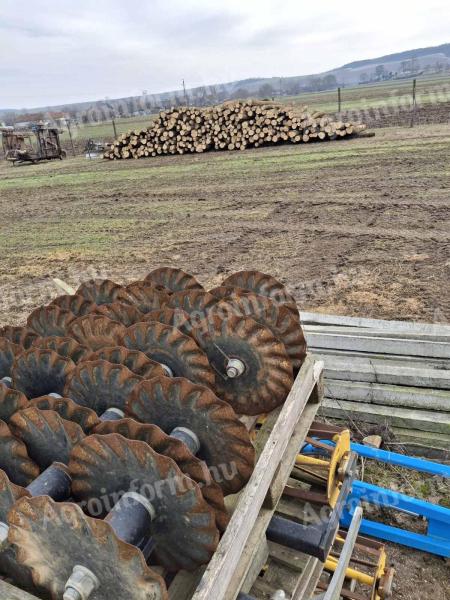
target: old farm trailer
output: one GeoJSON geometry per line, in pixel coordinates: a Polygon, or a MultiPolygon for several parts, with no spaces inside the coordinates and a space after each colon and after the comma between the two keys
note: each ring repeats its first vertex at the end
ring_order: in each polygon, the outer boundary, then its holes
{"type": "Polygon", "coordinates": [[[7,128],[2,131],[2,143],[4,155],[6,160],[11,161],[14,165],[28,162],[35,163],[43,160],[62,159],[66,158],[66,151],[61,148],[58,129],[37,125],[32,130],[22,131],[16,131],[12,128],[7,128]]]}

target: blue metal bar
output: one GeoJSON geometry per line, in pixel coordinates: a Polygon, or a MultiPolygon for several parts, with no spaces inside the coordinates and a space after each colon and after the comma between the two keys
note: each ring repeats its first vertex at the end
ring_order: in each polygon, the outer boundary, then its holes
{"type": "Polygon", "coordinates": [[[341,518],[341,526],[348,527],[356,507],[363,502],[367,502],[371,504],[390,508],[420,517],[425,517],[428,522],[428,529],[427,534],[419,534],[366,519],[363,519],[361,526],[361,533],[445,557],[450,557],[450,510],[446,508],[413,498],[403,494],[356,480],[353,484],[352,490],[341,518]]]}
{"type": "MultiPolygon", "coordinates": [[[[378,461],[403,467],[422,472],[440,476],[446,478],[450,478],[450,466],[402,454],[379,449],[351,442],[351,450],[360,456],[378,461]]],[[[301,450],[302,454],[323,454],[324,452],[307,443],[301,450]]],[[[335,445],[333,441],[329,440],[319,440],[323,443],[331,445],[335,445]]]]}

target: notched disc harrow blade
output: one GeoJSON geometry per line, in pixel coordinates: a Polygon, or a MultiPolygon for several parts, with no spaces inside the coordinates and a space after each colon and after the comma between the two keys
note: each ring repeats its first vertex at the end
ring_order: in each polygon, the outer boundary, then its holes
{"type": "Polygon", "coordinates": [[[157,378],[144,382],[135,388],[128,402],[126,409],[127,414],[144,423],[153,423],[169,434],[178,426],[189,428],[196,434],[200,442],[200,450],[197,455],[200,459],[204,460],[210,469],[212,476],[227,494],[238,492],[247,482],[254,468],[255,452],[246,429],[230,406],[215,396],[212,391],[182,378],[157,378]]]}
{"type": "Polygon", "coordinates": [[[67,378],[76,365],[69,359],[59,355],[55,352],[51,350],[36,348],[33,347],[17,356],[12,367],[11,371],[13,383],[13,387],[21,391],[30,399],[53,393],[62,395],[67,378]]]}
{"type": "Polygon", "coordinates": [[[134,306],[143,314],[156,310],[158,310],[166,305],[169,297],[167,293],[159,290],[149,282],[141,281],[137,281],[126,286],[126,291],[128,295],[128,301],[134,306]]]}
{"type": "Polygon", "coordinates": [[[5,338],[0,337],[0,380],[4,377],[10,377],[11,369],[13,363],[16,355],[23,351],[23,348],[16,344],[5,338]]]}
{"type": "Polygon", "coordinates": [[[184,377],[198,384],[209,386],[214,385],[214,376],[207,357],[194,340],[175,328],[158,322],[138,323],[127,329],[125,334],[121,340],[121,344],[128,348],[139,350],[158,363],[168,366],[175,377],[184,377]]]}
{"type": "Polygon", "coordinates": [[[252,318],[271,330],[275,337],[283,343],[295,369],[300,368],[306,356],[306,342],[300,322],[285,306],[275,303],[267,297],[252,293],[241,293],[235,292],[217,304],[214,311],[223,318],[233,315],[252,318]]]}
{"type": "Polygon", "coordinates": [[[61,309],[66,310],[71,312],[78,317],[83,316],[91,312],[95,305],[95,304],[80,294],[76,294],[72,295],[63,295],[56,298],[49,304],[54,305],[61,307],[61,309]]]}
{"type": "Polygon", "coordinates": [[[0,421],[0,467],[6,474],[11,481],[17,485],[25,487],[31,483],[39,474],[39,467],[30,457],[24,443],[14,436],[9,427],[6,423],[0,421]]]}
{"type": "Polygon", "coordinates": [[[248,317],[231,316],[223,319],[215,314],[210,314],[208,319],[198,325],[197,340],[205,351],[216,374],[215,385],[218,396],[231,404],[237,413],[253,415],[269,412],[284,402],[293,384],[293,368],[283,343],[278,340],[268,328],[248,317]],[[227,366],[230,358],[240,359],[245,367],[243,374],[233,378],[227,376],[227,366]]]}
{"type": "Polygon", "coordinates": [[[25,408],[29,405],[29,402],[24,394],[18,390],[8,388],[7,386],[0,384],[0,420],[8,423],[14,413],[25,408]]]}
{"type": "Polygon", "coordinates": [[[93,362],[85,362],[78,364],[69,377],[64,391],[64,395],[80,405],[85,406],[95,411],[99,415],[103,414],[107,409],[115,407],[123,410],[126,402],[134,387],[143,380],[123,365],[113,364],[106,361],[98,360],[93,362]]]}
{"type": "Polygon", "coordinates": [[[0,338],[4,338],[17,345],[24,349],[30,348],[33,342],[38,336],[36,333],[27,327],[15,326],[5,326],[0,329],[0,338]]]}
{"type": "Polygon", "coordinates": [[[107,316],[91,314],[79,318],[72,322],[67,333],[79,343],[89,347],[95,351],[105,347],[115,346],[126,330],[126,328],[121,324],[108,318],[107,316]]]}
{"type": "Polygon", "coordinates": [[[44,337],[57,336],[62,336],[66,335],[67,328],[76,317],[72,312],[62,309],[55,305],[50,305],[48,306],[43,306],[36,309],[30,314],[27,320],[28,327],[34,331],[40,336],[44,337]]]}
{"type": "Polygon", "coordinates": [[[147,496],[155,511],[155,517],[151,525],[150,534],[156,545],[155,553],[163,566],[171,570],[185,569],[190,570],[208,562],[217,546],[219,535],[216,527],[214,511],[205,501],[197,484],[184,475],[173,460],[156,452],[145,442],[129,440],[118,434],[92,435],[81,442],[72,452],[69,469],[73,482],[72,488],[76,497],[88,502],[92,499],[104,498],[119,491],[132,490],[147,496]]]}
{"type": "Polygon", "coordinates": [[[165,372],[160,364],[150,359],[143,353],[137,350],[131,350],[121,346],[115,346],[106,348],[93,353],[87,357],[87,361],[93,361],[102,360],[110,363],[122,365],[126,367],[135,374],[145,379],[149,379],[158,376],[164,376],[165,372]]]}
{"type": "Polygon", "coordinates": [[[100,587],[91,595],[90,600],[132,599],[139,600],[168,600],[164,580],[147,566],[140,550],[120,540],[107,522],[87,517],[77,505],[66,503],[56,503],[48,497],[22,498],[10,513],[10,537],[16,549],[19,561],[32,570],[34,583],[49,591],[53,600],[59,600],[63,597],[66,583],[72,574],[74,565],[85,565],[99,578],[100,587]]]}
{"type": "Polygon", "coordinates": [[[222,286],[228,286],[244,288],[257,294],[269,297],[275,302],[284,305],[299,319],[299,314],[296,302],[292,295],[287,291],[284,285],[271,275],[251,270],[245,270],[233,274],[228,277],[222,282],[222,286]]]}
{"type": "MultiPolygon", "coordinates": [[[[16,585],[31,592],[37,593],[33,586],[30,570],[17,562],[16,554],[14,548],[8,547],[6,550],[0,553],[0,574],[9,579],[16,585]]],[[[11,482],[4,471],[0,470],[0,521],[8,523],[8,514],[10,510],[21,498],[30,496],[26,489],[11,482]]]]}
{"type": "Polygon", "coordinates": [[[72,448],[86,436],[78,424],[61,418],[58,413],[51,410],[40,410],[33,406],[16,413],[10,420],[10,428],[14,435],[25,444],[29,455],[37,464],[42,472],[54,462],[60,462],[67,465],[72,448]]]}
{"type": "Polygon", "coordinates": [[[92,410],[76,403],[69,398],[57,398],[50,396],[45,396],[31,400],[29,405],[43,411],[54,411],[63,419],[67,421],[71,421],[79,425],[85,434],[89,434],[100,422],[98,415],[92,410]]]}
{"type": "Polygon", "coordinates": [[[191,320],[199,320],[205,318],[211,308],[215,306],[217,300],[215,297],[204,290],[186,290],[184,291],[176,292],[171,296],[167,306],[174,309],[180,309],[186,312],[191,320]]]}
{"type": "Polygon", "coordinates": [[[205,462],[194,456],[183,442],[163,432],[157,425],[140,423],[130,418],[114,421],[109,421],[101,423],[96,427],[94,433],[101,435],[116,433],[128,439],[137,440],[145,442],[157,452],[174,460],[182,472],[189,476],[192,480],[199,484],[204,498],[216,513],[216,522],[220,531],[224,531],[229,521],[229,517],[224,504],[224,496],[220,486],[213,480],[205,462]]]}
{"type": "Polygon", "coordinates": [[[200,290],[204,289],[195,277],[178,268],[166,267],[161,268],[158,268],[152,271],[147,275],[146,279],[156,284],[162,285],[173,293],[178,291],[198,289],[200,290]]]}
{"type": "Polygon", "coordinates": [[[50,337],[40,337],[33,341],[33,347],[52,350],[61,356],[71,359],[75,363],[77,363],[85,358],[88,354],[92,352],[88,347],[78,343],[74,339],[69,337],[52,336],[50,337]]]}
{"type": "Polygon", "coordinates": [[[142,312],[137,307],[132,304],[126,304],[122,302],[115,302],[98,306],[91,312],[105,316],[112,320],[120,323],[126,327],[128,327],[143,320],[144,316],[142,312]]]}
{"type": "Polygon", "coordinates": [[[103,280],[99,279],[94,279],[81,284],[76,292],[76,295],[81,295],[92,303],[98,305],[107,304],[111,304],[117,301],[125,301],[127,296],[124,287],[108,279],[103,280]]]}
{"type": "Polygon", "coordinates": [[[155,311],[153,311],[145,315],[143,321],[147,322],[154,321],[169,325],[179,330],[185,335],[190,336],[192,332],[192,325],[188,315],[184,310],[177,308],[176,309],[170,308],[165,308],[155,311]]]}

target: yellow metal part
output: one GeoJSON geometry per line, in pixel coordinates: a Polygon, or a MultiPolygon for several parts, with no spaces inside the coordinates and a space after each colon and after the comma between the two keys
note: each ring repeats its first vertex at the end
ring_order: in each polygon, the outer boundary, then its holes
{"type": "Polygon", "coordinates": [[[296,461],[296,465],[300,467],[305,467],[313,469],[328,471],[327,480],[327,498],[329,505],[333,508],[337,502],[344,478],[350,453],[350,430],[345,430],[333,436],[333,442],[335,442],[335,446],[329,460],[298,454],[296,461]]]}
{"type": "MultiPolygon", "coordinates": [[[[352,568],[348,568],[346,572],[346,578],[354,580],[361,584],[371,588],[371,595],[370,600],[385,600],[390,597],[391,593],[390,587],[391,581],[387,587],[385,594],[384,592],[383,583],[388,576],[392,577],[390,570],[386,568],[387,556],[384,547],[381,546],[375,573],[371,575],[352,568]]],[[[339,562],[336,557],[329,555],[325,563],[324,568],[331,572],[335,571],[339,562]]],[[[345,539],[338,535],[335,540],[344,543],[345,539]]]]}

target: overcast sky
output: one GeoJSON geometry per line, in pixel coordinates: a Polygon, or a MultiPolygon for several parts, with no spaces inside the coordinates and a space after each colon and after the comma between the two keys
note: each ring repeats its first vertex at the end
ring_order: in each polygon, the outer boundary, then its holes
{"type": "Polygon", "coordinates": [[[179,89],[183,77],[188,87],[218,83],[251,77],[303,75],[326,70],[348,62],[414,48],[450,42],[450,13],[447,0],[380,0],[371,3],[353,0],[229,0],[223,1],[197,0],[33,0],[22,2],[15,0],[0,0],[0,108],[19,108],[59,104],[67,102],[138,95],[144,90],[153,93],[179,89]]]}

